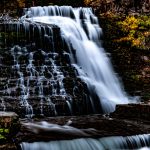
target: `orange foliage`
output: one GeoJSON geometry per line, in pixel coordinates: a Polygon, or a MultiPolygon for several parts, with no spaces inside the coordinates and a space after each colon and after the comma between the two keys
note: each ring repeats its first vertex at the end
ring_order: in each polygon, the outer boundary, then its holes
{"type": "Polygon", "coordinates": [[[25,0],[17,0],[19,7],[21,8],[25,7],[25,0]]]}

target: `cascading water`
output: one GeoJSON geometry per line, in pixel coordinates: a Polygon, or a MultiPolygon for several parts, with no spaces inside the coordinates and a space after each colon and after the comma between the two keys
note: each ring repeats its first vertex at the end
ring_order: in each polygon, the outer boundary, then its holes
{"type": "MultiPolygon", "coordinates": [[[[93,109],[97,103],[95,103],[97,96],[98,98],[104,113],[114,111],[116,104],[128,103],[128,99],[119,82],[112,68],[109,60],[104,50],[101,46],[100,40],[101,30],[96,17],[90,8],[77,8],[73,9],[72,7],[64,6],[60,7],[56,6],[50,6],[48,7],[35,7],[29,8],[25,15],[13,26],[7,19],[7,24],[4,24],[4,31],[9,30],[9,32],[13,30],[17,31],[17,39],[13,40],[19,41],[12,44],[11,43],[7,49],[4,45],[5,52],[2,51],[2,60],[0,57],[0,66],[1,76],[0,90],[1,98],[0,109],[4,111],[8,109],[11,104],[19,100],[19,106],[25,108],[25,115],[31,117],[35,114],[46,115],[50,116],[53,115],[64,115],[64,109],[62,109],[62,113],[58,114],[61,108],[56,109],[57,102],[62,104],[64,102],[69,110],[69,114],[72,114],[72,104],[76,104],[72,98],[76,96],[79,92],[78,96],[83,94],[85,99],[85,104],[91,104],[93,109]],[[91,98],[89,100],[86,92],[78,89],[79,85],[83,89],[83,87],[79,81],[74,82],[73,89],[71,89],[73,97],[65,88],[64,84],[65,76],[68,76],[66,70],[61,68],[61,64],[57,62],[59,58],[60,52],[62,56],[68,56],[70,60],[64,60],[69,62],[71,61],[71,65],[76,69],[80,78],[87,83],[91,98]],[[61,38],[56,38],[51,27],[54,24],[61,29],[61,38]],[[70,52],[61,49],[59,45],[62,40],[65,48],[66,44],[70,52]],[[26,39],[19,39],[23,33],[26,37],[26,39]],[[50,110],[50,114],[46,113],[50,110]],[[56,49],[57,45],[59,50],[56,49]]],[[[91,139],[87,138],[83,139],[78,139],[67,141],[54,141],[48,142],[22,143],[21,146],[23,150],[45,150],[49,149],[56,150],[84,150],[127,149],[132,148],[130,149],[140,148],[144,146],[150,146],[150,135],[136,135],[138,136],[122,137],[113,137],[97,139],[91,139]]],[[[82,134],[87,137],[89,136],[80,130],[66,125],[62,127],[59,125],[44,125],[39,127],[54,132],[61,132],[69,134],[76,134],[74,135],[82,134]]],[[[37,126],[34,125],[33,131],[35,131],[37,126]]],[[[81,105],[77,105],[75,109],[82,106],[81,105]]],[[[4,39],[3,44],[4,43],[9,40],[4,39]]],[[[69,63],[65,67],[70,67],[69,63]]]]}
{"type": "Polygon", "coordinates": [[[109,137],[98,139],[89,139],[91,138],[83,139],[79,139],[69,140],[45,142],[26,143],[22,143],[21,146],[22,150],[120,150],[139,149],[140,150],[144,149],[148,150],[150,148],[141,148],[142,147],[146,146],[150,146],[150,135],[136,135],[138,136],[120,137],[109,137]]]}
{"type": "MultiPolygon", "coordinates": [[[[63,82],[64,76],[62,69],[59,64],[58,60],[60,56],[56,50],[57,48],[54,43],[56,40],[52,32],[57,32],[59,30],[57,26],[55,31],[55,26],[49,26],[47,27],[36,24],[31,24],[28,22],[21,23],[19,22],[4,22],[1,26],[0,30],[4,33],[5,37],[1,44],[2,48],[0,49],[5,49],[5,51],[1,51],[1,61],[0,68],[1,72],[0,79],[1,80],[0,87],[1,100],[0,107],[1,111],[16,111],[20,116],[24,117],[24,115],[31,117],[35,114],[46,115],[50,116],[53,115],[57,115],[57,109],[56,111],[55,105],[57,102],[59,106],[59,98],[61,101],[61,103],[66,103],[71,115],[72,107],[71,109],[71,103],[72,99],[69,94],[67,95],[63,82]],[[45,42],[43,45],[42,38],[42,31],[45,35],[43,40],[47,40],[49,46],[51,46],[51,50],[47,51],[42,50],[42,46],[47,46],[45,42]],[[11,40],[6,36],[8,33],[15,37],[11,40]],[[42,41],[35,41],[40,39],[42,41]],[[16,32],[16,35],[13,34],[16,32]],[[50,37],[45,36],[47,35],[50,37]]],[[[63,114],[58,114],[59,115],[63,114]]]]}
{"type": "Polygon", "coordinates": [[[44,138],[42,142],[32,142],[34,143],[22,142],[21,145],[21,149],[24,150],[124,150],[135,149],[133,150],[149,149],[150,145],[150,135],[148,134],[139,135],[131,136],[124,136],[126,137],[120,136],[115,136],[99,138],[93,139],[94,138],[89,138],[91,134],[95,133],[96,131],[95,129],[91,128],[83,129],[79,129],[71,126],[69,125],[73,122],[70,120],[64,125],[62,125],[52,124],[44,121],[36,123],[32,123],[28,122],[29,123],[23,123],[31,132],[39,135],[40,134],[55,135],[59,135],[63,137],[63,138],[68,136],[68,134],[70,138],[71,136],[80,137],[85,137],[83,138],[76,139],[70,140],[60,140],[56,141],[44,142],[44,138]]]}
{"type": "MultiPolygon", "coordinates": [[[[99,26],[97,17],[93,14],[91,8],[74,8],[67,6],[60,6],[62,7],[54,6],[49,6],[47,7],[32,7],[28,9],[25,14],[27,14],[21,18],[24,20],[28,20],[34,23],[34,22],[48,25],[53,24],[57,25],[61,30],[61,35],[68,47],[70,51],[70,57],[72,65],[76,68],[81,79],[87,83],[91,96],[96,94],[99,100],[104,113],[113,112],[116,104],[128,103],[128,99],[115,74],[113,70],[109,60],[104,50],[101,46],[100,40],[101,30],[99,26]]],[[[94,102],[94,97],[93,100],[94,102]]]]}

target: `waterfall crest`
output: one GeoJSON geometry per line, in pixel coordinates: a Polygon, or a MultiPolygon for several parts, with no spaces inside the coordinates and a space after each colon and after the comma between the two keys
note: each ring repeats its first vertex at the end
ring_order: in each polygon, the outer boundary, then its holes
{"type": "MultiPolygon", "coordinates": [[[[87,83],[91,96],[96,94],[99,100],[99,102],[102,108],[104,113],[113,112],[116,104],[121,104],[128,103],[128,99],[117,77],[114,72],[112,67],[110,61],[101,45],[100,38],[102,31],[99,25],[97,17],[93,14],[92,9],[88,8],[73,8],[69,6],[60,6],[62,7],[54,6],[49,6],[47,7],[32,7],[28,9],[22,19],[28,20],[32,22],[40,23],[48,24],[46,25],[54,24],[60,27],[62,37],[67,44],[70,51],[70,59],[72,64],[77,70],[80,78],[87,83]]],[[[96,100],[92,97],[92,101],[96,100]]]]}

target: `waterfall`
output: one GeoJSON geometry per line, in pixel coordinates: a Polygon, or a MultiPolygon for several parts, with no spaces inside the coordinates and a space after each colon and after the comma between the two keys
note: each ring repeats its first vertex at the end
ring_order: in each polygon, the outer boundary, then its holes
{"type": "Polygon", "coordinates": [[[147,146],[150,146],[150,135],[135,135],[137,136],[121,137],[122,136],[116,137],[109,137],[97,139],[89,139],[91,138],[83,139],[79,139],[69,140],[58,141],[44,142],[26,143],[22,143],[21,146],[22,150],[118,150],[122,149],[126,150],[133,149],[146,150],[150,149],[145,147],[147,146]],[[145,148],[142,148],[143,147],[145,148]]]}
{"type": "Polygon", "coordinates": [[[115,74],[109,59],[105,51],[102,47],[102,44],[100,40],[100,37],[102,33],[102,30],[99,25],[97,17],[93,13],[91,8],[74,8],[67,6],[60,6],[62,7],[54,6],[48,6],[42,7],[32,7],[26,10],[24,16],[20,19],[23,21],[29,21],[33,23],[39,23],[48,25],[55,24],[60,28],[61,32],[61,36],[64,40],[68,47],[70,52],[69,56],[72,64],[76,69],[80,78],[87,83],[90,93],[92,101],[96,101],[97,96],[104,113],[113,112],[116,104],[121,104],[128,103],[129,101],[123,88],[115,74]],[[97,95],[95,97],[92,95],[97,95]]]}
{"type": "Polygon", "coordinates": [[[55,37],[52,33],[57,31],[58,27],[54,32],[54,26],[47,27],[36,24],[31,24],[28,22],[20,23],[22,22],[4,22],[4,24],[0,24],[2,28],[0,30],[3,33],[5,30],[5,37],[8,33],[15,38],[10,41],[9,37],[4,38],[1,42],[3,47],[1,51],[1,56],[0,69],[1,73],[0,77],[1,83],[0,96],[1,94],[0,103],[0,111],[15,111],[22,117],[33,117],[34,114],[39,115],[51,116],[57,115],[57,112],[55,105],[57,103],[61,103],[57,100],[61,98],[62,103],[66,103],[70,110],[71,111],[70,101],[72,100],[70,96],[66,94],[63,82],[64,76],[62,70],[58,64],[57,59],[61,56],[59,56],[58,52],[54,51],[56,49],[56,45],[54,49],[54,45],[55,37]],[[42,49],[43,44],[43,40],[47,41],[52,48],[52,50],[47,52],[42,49]],[[43,31],[48,33],[48,39],[46,36],[42,39],[43,38],[41,34],[43,31]]]}

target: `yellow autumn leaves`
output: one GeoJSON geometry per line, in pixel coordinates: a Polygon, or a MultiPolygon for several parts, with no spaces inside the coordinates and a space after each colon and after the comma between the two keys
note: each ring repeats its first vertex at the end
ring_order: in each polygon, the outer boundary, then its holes
{"type": "Polygon", "coordinates": [[[84,4],[87,5],[91,3],[93,1],[91,0],[84,0],[84,4]]]}
{"type": "Polygon", "coordinates": [[[125,36],[118,40],[117,40],[118,42],[125,41],[130,41],[132,46],[141,47],[142,49],[145,44],[146,38],[150,38],[150,18],[146,16],[147,17],[143,16],[136,16],[136,17],[132,15],[133,16],[127,16],[124,20],[117,23],[118,25],[124,33],[125,35],[125,36]]]}
{"type": "Polygon", "coordinates": [[[124,31],[135,30],[138,28],[139,20],[137,19],[133,16],[127,16],[125,20],[119,24],[123,25],[122,26],[122,28],[124,31]]]}
{"type": "Polygon", "coordinates": [[[17,0],[18,4],[20,8],[24,8],[25,6],[25,0],[17,0]]]}

